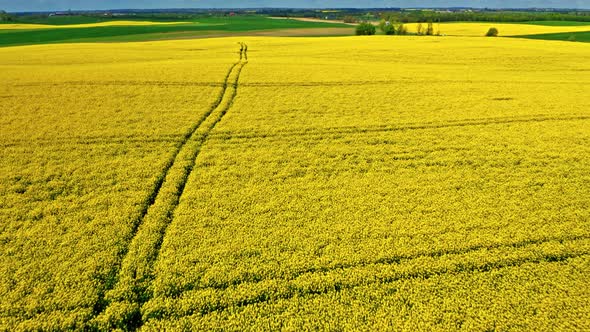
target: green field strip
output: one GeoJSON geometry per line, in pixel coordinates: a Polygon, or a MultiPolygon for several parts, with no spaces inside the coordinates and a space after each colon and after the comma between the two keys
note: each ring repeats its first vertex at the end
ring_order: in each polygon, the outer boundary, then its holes
{"type": "Polygon", "coordinates": [[[93,324],[100,329],[120,328],[126,330],[134,330],[140,327],[143,323],[141,312],[142,305],[152,297],[149,286],[153,278],[153,265],[157,258],[167,228],[174,218],[174,212],[179,203],[189,176],[194,169],[197,157],[210,132],[219,122],[230,108],[237,93],[238,83],[242,69],[247,64],[245,51],[241,49],[240,54],[240,60],[232,65],[225,78],[222,92],[208,113],[206,113],[192,129],[178,149],[174,159],[165,170],[161,177],[163,181],[153,194],[153,200],[137,226],[127,252],[122,260],[121,266],[118,270],[118,276],[105,293],[99,308],[95,310],[96,316],[93,324]]]}
{"type": "Polygon", "coordinates": [[[526,35],[512,36],[508,38],[523,38],[527,39],[548,40],[562,41],[577,42],[590,43],[590,31],[585,31],[583,32],[570,32],[556,33],[544,34],[526,35]]]}
{"type": "Polygon", "coordinates": [[[58,26],[62,26],[84,24],[90,24],[111,22],[115,22],[123,20],[128,21],[152,22],[156,23],[169,22],[177,22],[179,19],[166,17],[137,17],[132,15],[121,17],[108,17],[90,16],[76,15],[74,16],[52,16],[44,17],[26,16],[20,17],[14,21],[10,21],[1,23],[0,24],[42,24],[58,26]]]}
{"type": "Polygon", "coordinates": [[[467,24],[499,24],[497,25],[506,24],[524,24],[528,25],[551,26],[590,26],[590,21],[506,21],[502,22],[498,21],[481,21],[483,20],[475,21],[458,21],[452,21],[440,22],[441,25],[448,24],[458,23],[467,24]]]}
{"type": "Polygon", "coordinates": [[[172,33],[201,33],[205,35],[213,33],[229,33],[283,29],[316,28],[331,27],[350,27],[346,25],[318,22],[306,22],[295,20],[275,20],[264,17],[245,17],[236,19],[210,19],[191,24],[157,25],[133,26],[114,26],[92,27],[60,28],[26,29],[10,30],[2,31],[0,39],[0,47],[42,44],[67,43],[125,41],[119,38],[132,37],[130,41],[152,40],[157,39],[155,35],[159,35],[163,38],[172,33]]]}
{"type": "Polygon", "coordinates": [[[522,22],[522,24],[538,25],[545,26],[590,26],[590,22],[574,21],[531,21],[527,22],[522,22]]]}

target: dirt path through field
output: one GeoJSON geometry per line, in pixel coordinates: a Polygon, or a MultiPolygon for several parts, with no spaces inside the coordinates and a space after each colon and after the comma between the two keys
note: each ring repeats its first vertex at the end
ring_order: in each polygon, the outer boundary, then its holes
{"type": "Polygon", "coordinates": [[[257,36],[280,37],[310,37],[333,36],[351,36],[355,33],[353,28],[307,28],[287,29],[252,31],[239,32],[209,31],[200,31],[196,33],[187,32],[164,34],[159,35],[149,40],[174,40],[191,39],[214,38],[240,36],[257,36]]]}
{"type": "Polygon", "coordinates": [[[348,25],[355,26],[358,24],[356,23],[346,23],[342,20],[330,20],[314,18],[310,18],[290,17],[270,17],[268,18],[280,20],[289,19],[306,22],[326,23],[339,24],[344,24],[348,25]]]}

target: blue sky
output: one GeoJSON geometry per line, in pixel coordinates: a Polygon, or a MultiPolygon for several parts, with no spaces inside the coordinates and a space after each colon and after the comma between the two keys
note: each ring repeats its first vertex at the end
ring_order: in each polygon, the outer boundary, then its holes
{"type": "Polygon", "coordinates": [[[352,8],[375,7],[447,7],[458,6],[481,7],[510,8],[541,7],[568,8],[583,8],[590,9],[590,0],[367,0],[363,1],[355,0],[281,0],[277,1],[259,0],[227,0],[223,1],[215,0],[0,0],[0,8],[9,11],[44,11],[61,10],[112,9],[131,8],[138,9],[161,8],[216,8],[229,7],[233,8],[244,7],[280,7],[329,8],[346,7],[352,8]]]}

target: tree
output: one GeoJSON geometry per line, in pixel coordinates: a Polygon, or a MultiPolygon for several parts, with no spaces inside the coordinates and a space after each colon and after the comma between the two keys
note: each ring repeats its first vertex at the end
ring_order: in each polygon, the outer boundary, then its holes
{"type": "Polygon", "coordinates": [[[497,37],[499,33],[498,29],[494,28],[496,27],[491,27],[493,28],[490,28],[486,34],[487,37],[497,37]]]}
{"type": "Polygon", "coordinates": [[[348,15],[350,16],[346,16],[343,18],[343,22],[346,23],[357,23],[358,21],[356,17],[352,16],[348,15]]]}
{"type": "Polygon", "coordinates": [[[366,22],[363,22],[359,24],[356,29],[356,35],[373,35],[376,33],[376,29],[375,26],[370,23],[366,22]]]}
{"type": "Polygon", "coordinates": [[[385,34],[388,35],[394,35],[396,31],[395,27],[388,21],[382,20],[379,25],[380,30],[385,34]]]}
{"type": "Polygon", "coordinates": [[[432,22],[429,22],[427,26],[425,34],[430,36],[434,35],[434,31],[433,24],[432,22]]]}
{"type": "Polygon", "coordinates": [[[5,11],[4,10],[0,10],[0,22],[13,21],[13,17],[5,11]]]}
{"type": "Polygon", "coordinates": [[[397,26],[395,30],[398,35],[407,35],[408,31],[407,32],[407,27],[403,24],[401,24],[397,26]]]}
{"type": "Polygon", "coordinates": [[[424,31],[423,25],[420,23],[418,23],[416,30],[417,35],[423,35],[424,31]]]}

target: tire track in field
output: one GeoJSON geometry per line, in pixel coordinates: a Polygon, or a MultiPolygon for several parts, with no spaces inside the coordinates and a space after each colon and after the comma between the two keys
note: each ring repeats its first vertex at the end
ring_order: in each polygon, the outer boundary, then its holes
{"type": "Polygon", "coordinates": [[[18,141],[14,140],[6,142],[0,142],[0,147],[6,148],[13,147],[21,147],[26,146],[27,148],[38,147],[42,146],[53,151],[72,149],[71,146],[87,146],[96,145],[100,146],[109,145],[123,145],[132,143],[139,144],[165,144],[178,145],[178,137],[174,138],[167,138],[163,137],[161,138],[136,138],[122,139],[124,138],[110,139],[84,140],[62,140],[58,139],[52,140],[43,140],[26,142],[23,140],[18,141]]]}
{"type": "MultiPolygon", "coordinates": [[[[143,86],[166,87],[222,87],[223,83],[213,82],[191,82],[181,81],[177,82],[171,81],[146,81],[124,80],[107,80],[103,81],[78,81],[50,82],[38,82],[9,84],[15,87],[64,86],[64,85],[85,87],[96,86],[145,87],[143,86]]],[[[426,80],[405,80],[383,80],[361,81],[325,82],[251,82],[242,84],[243,87],[260,88],[302,88],[355,86],[382,85],[417,84],[429,83],[432,81],[426,80]]],[[[504,84],[508,83],[521,84],[550,84],[571,85],[590,84],[590,82],[559,82],[537,81],[524,81],[520,82],[516,81],[507,82],[503,81],[485,81],[486,84],[504,84]]],[[[440,80],[439,83],[460,84],[472,84],[478,82],[459,80],[440,80]]],[[[0,96],[0,98],[12,98],[18,96],[0,96]]]]}
{"type": "Polygon", "coordinates": [[[247,63],[247,56],[242,46],[239,60],[231,66],[225,78],[222,91],[213,105],[185,135],[159,176],[153,189],[132,227],[131,238],[128,245],[121,254],[120,264],[114,268],[104,282],[97,302],[94,307],[94,317],[90,323],[92,329],[105,330],[117,329],[135,330],[142,326],[141,306],[151,298],[149,286],[153,278],[152,270],[159,253],[166,229],[173,219],[174,212],[179,202],[189,177],[195,166],[196,159],[211,131],[222,119],[232,105],[237,93],[237,89],[242,69],[247,63]]]}
{"type": "Polygon", "coordinates": [[[478,126],[488,126],[512,124],[518,124],[569,121],[583,121],[590,120],[590,116],[583,115],[561,116],[555,116],[539,115],[541,116],[518,118],[507,117],[472,119],[468,119],[444,122],[414,123],[409,123],[398,126],[386,126],[360,127],[346,126],[307,130],[303,129],[289,130],[265,133],[255,132],[233,133],[228,131],[216,133],[213,138],[226,141],[230,140],[269,139],[278,139],[291,138],[295,137],[308,140],[321,139],[325,139],[327,135],[359,135],[373,133],[379,133],[420,130],[429,130],[478,126]]]}
{"type": "MultiPolygon", "coordinates": [[[[154,86],[158,87],[177,86],[195,87],[193,86],[212,87],[223,87],[222,83],[215,82],[161,81],[114,80],[105,80],[103,81],[66,81],[57,83],[52,81],[39,81],[23,83],[6,83],[12,86],[17,87],[59,86],[69,85],[74,86],[154,86]]],[[[431,83],[431,79],[418,79],[409,77],[392,80],[336,81],[308,81],[302,82],[298,81],[288,82],[251,82],[240,84],[244,87],[259,88],[281,88],[331,87],[354,86],[379,85],[420,84],[431,83]]],[[[570,82],[572,81],[563,81],[559,82],[551,81],[511,81],[491,80],[483,82],[470,80],[452,79],[436,81],[442,84],[472,84],[476,83],[485,84],[532,84],[555,85],[578,85],[590,84],[590,82],[582,81],[570,82]]],[[[0,98],[8,98],[17,96],[0,96],[0,98]]],[[[247,57],[243,57],[247,62],[247,57]]]]}
{"type": "Polygon", "coordinates": [[[115,142],[119,143],[124,142],[148,142],[171,141],[177,142],[185,137],[187,133],[181,134],[163,134],[158,136],[158,138],[154,138],[148,135],[144,134],[107,135],[102,136],[100,135],[85,135],[47,138],[45,137],[33,137],[29,139],[22,139],[16,138],[4,140],[7,144],[30,144],[32,143],[36,145],[45,144],[107,144],[110,142],[115,142]]]}
{"type": "MultiPolygon", "coordinates": [[[[531,239],[526,239],[514,242],[500,242],[487,244],[483,243],[475,244],[466,247],[439,249],[432,251],[426,251],[409,254],[400,254],[383,257],[372,260],[346,263],[341,263],[325,266],[312,266],[294,270],[287,276],[281,280],[288,282],[309,275],[319,273],[328,273],[336,271],[343,271],[372,266],[377,266],[398,265],[403,263],[421,259],[437,259],[446,256],[453,256],[468,255],[483,251],[511,249],[526,249],[533,246],[556,242],[560,243],[590,240],[590,234],[581,234],[577,235],[573,235],[546,237],[531,239]]],[[[244,284],[255,284],[270,280],[276,280],[277,278],[273,276],[268,276],[244,275],[238,279],[230,280],[215,284],[193,285],[189,285],[183,289],[178,289],[177,294],[169,294],[173,297],[178,297],[183,292],[209,289],[224,290],[244,284]]],[[[482,260],[481,264],[488,264],[482,260]]]]}
{"type": "Polygon", "coordinates": [[[189,82],[159,81],[146,81],[124,80],[115,80],[111,81],[67,81],[55,83],[56,82],[38,82],[13,85],[17,87],[48,86],[62,86],[66,85],[71,86],[107,86],[138,87],[152,86],[157,87],[224,87],[224,83],[214,82],[189,82]]]}
{"type": "MultiPolygon", "coordinates": [[[[385,271],[376,275],[373,270],[366,272],[372,277],[366,278],[361,277],[350,280],[333,280],[326,285],[319,280],[314,283],[308,283],[311,279],[305,281],[301,284],[294,284],[289,280],[285,280],[286,284],[282,287],[274,285],[269,289],[262,287],[254,290],[244,289],[239,289],[240,285],[233,285],[229,288],[220,291],[234,290],[238,294],[246,294],[241,298],[232,298],[231,294],[220,293],[216,296],[210,292],[206,302],[197,302],[197,306],[184,308],[180,314],[162,309],[153,313],[147,313],[148,319],[176,318],[193,315],[205,316],[217,312],[222,312],[232,308],[237,308],[266,303],[270,303],[280,300],[287,300],[297,297],[315,296],[341,292],[359,287],[383,284],[389,284],[400,281],[413,280],[425,280],[441,276],[465,273],[485,273],[508,268],[519,267],[526,264],[556,263],[560,264],[579,257],[588,257],[590,253],[586,248],[575,252],[543,252],[531,253],[520,256],[502,258],[497,260],[485,261],[459,261],[431,268],[427,267],[423,269],[401,269],[397,271],[385,271]]],[[[384,262],[379,265],[386,266],[391,264],[384,262]]],[[[330,280],[330,276],[327,274],[323,276],[330,280]]]]}
{"type": "MultiPolygon", "coordinates": [[[[397,85],[401,84],[418,85],[431,82],[429,79],[403,78],[392,80],[376,80],[354,81],[308,81],[302,82],[298,81],[288,82],[251,82],[242,84],[245,87],[268,88],[286,87],[284,88],[299,87],[331,87],[354,86],[377,85],[397,85]]],[[[560,82],[546,81],[510,81],[510,82],[498,80],[480,81],[456,79],[449,79],[445,80],[436,80],[442,84],[473,84],[477,83],[482,84],[546,84],[551,85],[555,84],[564,85],[571,85],[590,84],[590,82],[572,82],[564,81],[560,82]]]]}

